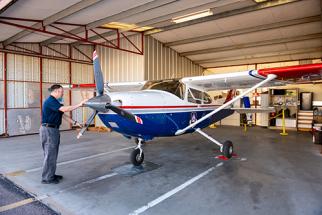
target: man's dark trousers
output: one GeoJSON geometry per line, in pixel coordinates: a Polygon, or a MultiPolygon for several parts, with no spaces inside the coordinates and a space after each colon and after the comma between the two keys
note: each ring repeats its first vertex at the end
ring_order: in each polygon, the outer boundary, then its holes
{"type": "Polygon", "coordinates": [[[42,180],[47,181],[53,180],[55,175],[56,169],[57,158],[59,149],[60,139],[60,133],[58,128],[54,128],[42,126],[40,128],[40,139],[41,141],[44,154],[44,159],[42,176],[42,180]]]}

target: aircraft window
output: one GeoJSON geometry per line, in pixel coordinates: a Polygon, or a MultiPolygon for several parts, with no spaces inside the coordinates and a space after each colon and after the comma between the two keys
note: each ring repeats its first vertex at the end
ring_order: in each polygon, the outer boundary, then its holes
{"type": "Polygon", "coordinates": [[[200,104],[209,104],[213,101],[211,101],[211,97],[206,93],[195,89],[189,88],[188,99],[189,102],[200,104]]]}
{"type": "Polygon", "coordinates": [[[182,83],[179,82],[179,80],[165,80],[161,81],[150,81],[146,83],[143,87],[143,91],[145,89],[149,89],[160,90],[168,92],[173,94],[182,99],[183,97],[183,87],[182,83]]]}

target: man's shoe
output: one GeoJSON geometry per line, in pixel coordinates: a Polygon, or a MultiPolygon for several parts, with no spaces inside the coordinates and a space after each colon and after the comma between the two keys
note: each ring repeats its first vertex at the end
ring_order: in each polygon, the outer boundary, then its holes
{"type": "Polygon", "coordinates": [[[60,181],[56,178],[55,178],[51,180],[42,180],[41,183],[44,184],[58,184],[59,182],[60,181]]]}
{"type": "Polygon", "coordinates": [[[53,176],[59,180],[62,180],[63,178],[63,176],[61,175],[55,175],[53,176]]]}

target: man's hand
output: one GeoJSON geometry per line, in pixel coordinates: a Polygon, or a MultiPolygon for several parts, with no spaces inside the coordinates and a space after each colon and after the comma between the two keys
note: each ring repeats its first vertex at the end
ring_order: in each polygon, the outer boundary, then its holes
{"type": "Polygon", "coordinates": [[[79,103],[79,104],[71,106],[63,106],[58,109],[62,112],[67,112],[72,111],[84,105],[84,102],[85,104],[88,100],[89,99],[84,99],[84,100],[79,103]]]}
{"type": "Polygon", "coordinates": [[[85,99],[79,103],[79,106],[83,106],[88,100],[89,99],[85,99]]]}

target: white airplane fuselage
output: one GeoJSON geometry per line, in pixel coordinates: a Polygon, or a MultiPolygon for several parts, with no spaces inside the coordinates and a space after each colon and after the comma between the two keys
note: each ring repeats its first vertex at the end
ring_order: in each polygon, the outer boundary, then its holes
{"type": "MultiPolygon", "coordinates": [[[[143,120],[143,124],[139,124],[124,118],[116,114],[112,111],[105,113],[98,113],[99,117],[106,126],[117,132],[122,134],[127,137],[137,137],[146,140],[150,140],[155,137],[170,136],[175,136],[176,131],[185,127],[194,122],[221,105],[216,105],[208,100],[206,105],[203,101],[199,101],[200,104],[187,101],[187,93],[184,93],[183,97],[181,98],[171,93],[162,90],[146,89],[148,90],[123,92],[112,92],[108,94],[111,98],[112,104],[120,107],[138,116],[143,120]]],[[[199,124],[194,128],[203,128],[232,114],[234,111],[229,109],[225,109],[199,124]]],[[[190,129],[185,133],[190,133],[194,131],[194,129],[190,129]]]]}

